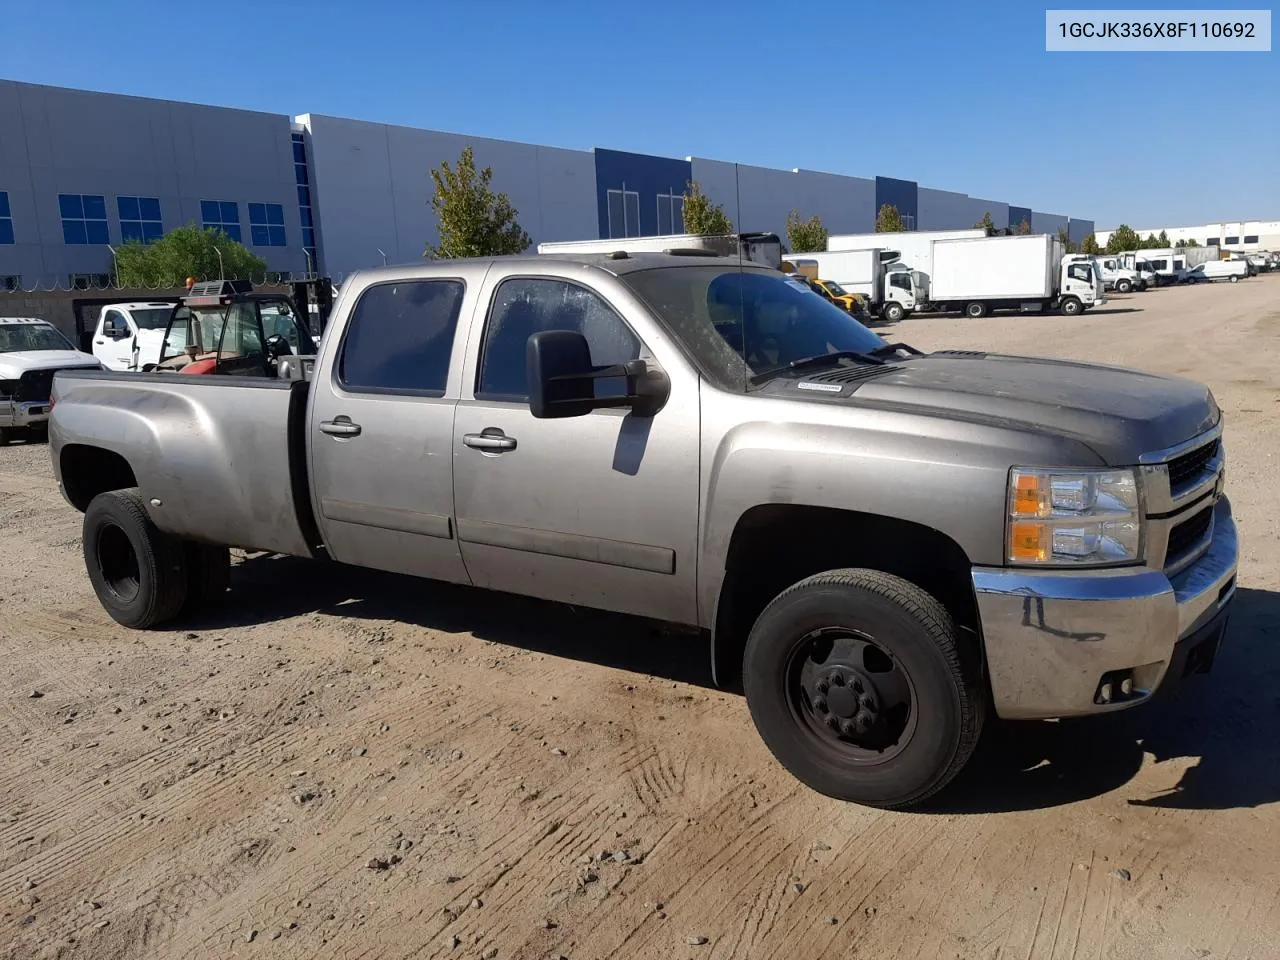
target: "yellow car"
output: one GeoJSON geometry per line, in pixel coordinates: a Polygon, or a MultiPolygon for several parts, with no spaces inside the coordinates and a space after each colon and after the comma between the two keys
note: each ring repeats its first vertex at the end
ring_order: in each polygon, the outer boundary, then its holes
{"type": "Polygon", "coordinates": [[[856,316],[862,316],[866,311],[866,301],[863,295],[846,291],[837,282],[811,278],[806,276],[802,278],[812,290],[837,306],[856,316]]]}

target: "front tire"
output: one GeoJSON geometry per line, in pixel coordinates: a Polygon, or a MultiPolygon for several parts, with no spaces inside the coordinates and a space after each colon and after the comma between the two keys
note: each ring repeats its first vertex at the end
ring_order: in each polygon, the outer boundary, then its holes
{"type": "Polygon", "coordinates": [[[99,494],[90,503],[83,520],[83,551],[87,572],[102,606],[116,622],[133,629],[147,629],[173,619],[181,609],[187,594],[187,579],[182,542],[156,528],[147,514],[139,490],[132,488],[99,494]]]}
{"type": "Polygon", "coordinates": [[[1083,304],[1077,299],[1073,297],[1068,297],[1062,301],[1060,308],[1062,314],[1068,316],[1079,316],[1083,311],[1083,304]]]}
{"type": "Polygon", "coordinates": [[[1133,289],[1133,285],[1129,279],[1125,278],[1118,281],[1116,285],[1118,292],[1127,294],[1133,289]]]}
{"type": "Polygon", "coordinates": [[[912,583],[878,571],[843,568],[818,574],[791,586],[771,602],[753,626],[746,647],[743,669],[745,695],[757,730],[777,760],[807,786],[830,797],[876,807],[899,808],[917,804],[945,786],[964,766],[978,741],[986,709],[978,665],[962,653],[951,616],[936,599],[912,583]]]}
{"type": "Polygon", "coordinates": [[[1234,283],[1238,283],[1239,281],[1239,277],[1237,276],[1233,276],[1230,278],[1230,282],[1234,283]]]}
{"type": "Polygon", "coordinates": [[[883,312],[883,316],[886,321],[895,323],[901,321],[905,315],[905,311],[902,305],[896,302],[891,302],[885,305],[883,312]]]}

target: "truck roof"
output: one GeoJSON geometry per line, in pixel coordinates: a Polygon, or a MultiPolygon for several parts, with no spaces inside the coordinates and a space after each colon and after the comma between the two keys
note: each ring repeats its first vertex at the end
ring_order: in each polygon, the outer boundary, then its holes
{"type": "Polygon", "coordinates": [[[35,324],[52,325],[47,321],[39,318],[19,317],[0,317],[0,324],[35,324]]]}
{"type": "Polygon", "coordinates": [[[468,268],[485,268],[496,263],[523,263],[536,271],[538,264],[557,263],[593,267],[618,276],[652,269],[707,266],[734,267],[741,266],[761,270],[772,269],[762,264],[735,256],[713,256],[699,250],[686,253],[664,253],[630,252],[620,250],[609,253],[561,253],[525,254],[429,261],[417,264],[369,268],[358,271],[361,276],[396,278],[437,275],[468,268]]]}
{"type": "Polygon", "coordinates": [[[122,302],[107,304],[103,305],[103,309],[122,309],[126,310],[143,309],[171,309],[174,305],[173,301],[165,302],[146,302],[138,301],[136,302],[122,302]]]}

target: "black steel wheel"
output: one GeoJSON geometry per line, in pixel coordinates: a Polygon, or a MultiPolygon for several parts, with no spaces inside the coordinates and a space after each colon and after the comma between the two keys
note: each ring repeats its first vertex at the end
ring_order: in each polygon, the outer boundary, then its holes
{"type": "Polygon", "coordinates": [[[798,779],[825,795],[873,806],[897,808],[915,805],[946,785],[966,763],[980,735],[985,709],[979,654],[961,649],[951,617],[937,600],[912,583],[878,571],[849,569],[819,573],[789,588],[772,601],[753,626],[744,656],[743,682],[754,723],[773,755],[798,779]]]}
{"type": "Polygon", "coordinates": [[[184,556],[181,542],[156,528],[147,514],[140,493],[135,488],[98,494],[90,503],[83,520],[83,551],[87,572],[101,604],[112,618],[126,627],[145,629],[172,619],[181,608],[186,597],[187,583],[184,556]]]}

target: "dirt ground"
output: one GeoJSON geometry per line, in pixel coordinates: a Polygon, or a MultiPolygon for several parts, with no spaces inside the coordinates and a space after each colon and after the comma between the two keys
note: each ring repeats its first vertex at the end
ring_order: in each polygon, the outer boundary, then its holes
{"type": "Polygon", "coordinates": [[[1210,383],[1227,416],[1228,482],[1243,540],[1239,596],[1227,643],[1212,675],[1188,682],[1175,700],[1100,722],[992,726],[975,762],[929,813],[885,813],[827,800],[796,784],[766,753],[739,697],[711,689],[703,644],[608,615],[287,559],[248,559],[237,567],[225,611],[175,632],[133,633],[114,626],[97,604],[82,568],[79,516],[59,498],[43,446],[0,449],[0,955],[5,957],[678,958],[1235,958],[1280,957],[1280,528],[1275,508],[1280,456],[1280,275],[1243,283],[1134,293],[1080,318],[910,319],[888,335],[926,348],[985,348],[1091,359],[1192,376],[1210,383]]]}

